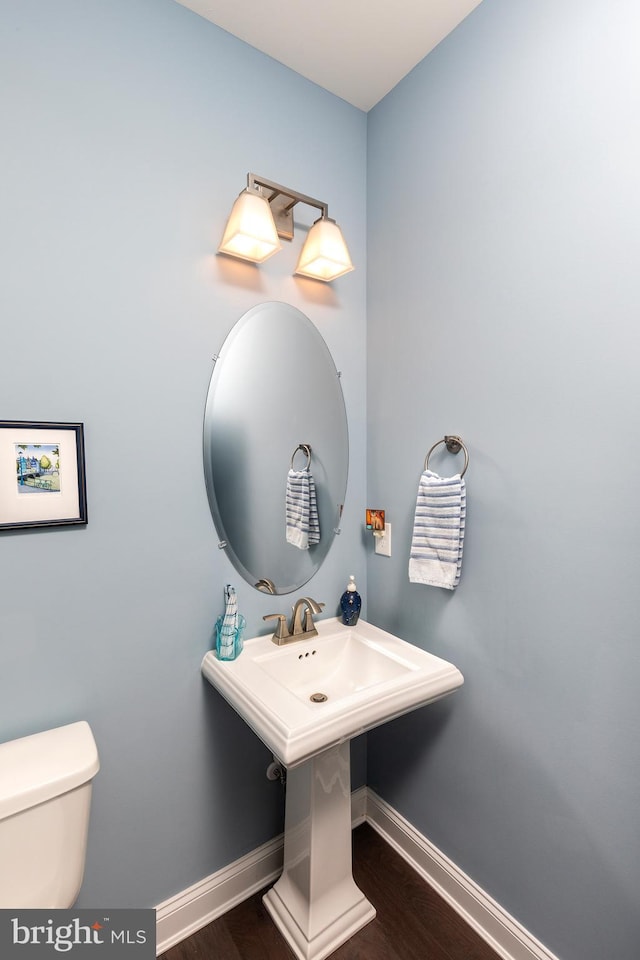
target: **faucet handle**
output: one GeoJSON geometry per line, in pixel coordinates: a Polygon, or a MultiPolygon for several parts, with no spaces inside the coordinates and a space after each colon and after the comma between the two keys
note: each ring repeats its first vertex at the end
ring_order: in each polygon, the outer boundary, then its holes
{"type": "Polygon", "coordinates": [[[306,606],[304,628],[305,632],[311,631],[315,629],[315,626],[313,620],[313,613],[320,613],[325,606],[325,602],[315,602],[315,607],[319,608],[314,610],[308,605],[306,606]]]}
{"type": "Polygon", "coordinates": [[[263,618],[264,621],[275,619],[278,621],[274,634],[274,640],[286,640],[290,635],[285,615],[281,614],[271,614],[269,615],[264,615],[263,618]]]}

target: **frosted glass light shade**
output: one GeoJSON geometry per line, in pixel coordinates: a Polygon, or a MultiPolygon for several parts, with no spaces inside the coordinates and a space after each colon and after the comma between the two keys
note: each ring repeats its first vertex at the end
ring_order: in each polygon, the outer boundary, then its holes
{"type": "Polygon", "coordinates": [[[256,263],[261,263],[282,248],[268,201],[258,194],[244,191],[235,202],[228,220],[218,252],[226,254],[256,263]]]}
{"type": "Polygon", "coordinates": [[[314,223],[309,232],[298,261],[295,272],[296,274],[324,281],[330,281],[354,269],[347,247],[339,227],[332,219],[320,219],[314,223]]]}

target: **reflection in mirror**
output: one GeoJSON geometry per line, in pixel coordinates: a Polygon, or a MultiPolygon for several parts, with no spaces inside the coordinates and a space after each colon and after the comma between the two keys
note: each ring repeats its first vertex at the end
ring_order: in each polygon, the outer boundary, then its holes
{"type": "Polygon", "coordinates": [[[339,376],[327,346],[311,321],[292,305],[272,301],[252,308],[239,320],[223,344],[210,381],[204,421],[204,473],[210,507],[220,541],[233,564],[246,581],[264,592],[282,594],[299,589],[320,567],[338,530],[346,489],[348,466],[348,437],[345,407],[339,376]],[[310,447],[308,465],[315,489],[320,537],[305,549],[288,541],[285,502],[290,468],[303,472],[307,457],[298,447],[310,447]]]}

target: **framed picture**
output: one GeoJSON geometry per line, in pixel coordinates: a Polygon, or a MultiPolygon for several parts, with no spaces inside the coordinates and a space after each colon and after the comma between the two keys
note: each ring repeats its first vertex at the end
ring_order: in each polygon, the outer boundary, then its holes
{"type": "Polygon", "coordinates": [[[385,510],[381,510],[366,508],[366,529],[375,531],[384,531],[385,527],[385,510]]]}
{"type": "Polygon", "coordinates": [[[57,423],[18,421],[0,421],[0,531],[14,529],[87,523],[86,489],[83,423],[57,423]]]}

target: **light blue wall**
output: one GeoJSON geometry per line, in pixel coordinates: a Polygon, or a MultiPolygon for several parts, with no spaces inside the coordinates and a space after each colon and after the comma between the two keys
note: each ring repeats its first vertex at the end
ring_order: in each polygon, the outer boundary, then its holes
{"type": "MultiPolygon", "coordinates": [[[[368,735],[368,782],[563,960],[636,960],[640,940],[638,830],[640,802],[640,676],[638,558],[640,287],[640,10],[628,0],[487,0],[369,114],[368,219],[368,500],[386,509],[393,524],[393,558],[370,557],[368,577],[369,619],[460,665],[467,683],[454,697],[368,735]],[[454,593],[408,583],[407,562],[417,482],[428,446],[453,431],[469,445],[467,535],[460,588],[454,593]]],[[[452,474],[460,462],[446,454],[431,465],[452,474]]]]}
{"type": "MultiPolygon", "coordinates": [[[[635,960],[638,938],[637,812],[640,796],[635,489],[640,468],[637,390],[640,213],[638,15],[631,2],[487,0],[368,116],[364,115],[168,0],[0,0],[1,337],[0,416],[5,419],[82,420],[87,430],[88,528],[0,534],[0,740],[84,717],[94,728],[101,755],[82,904],[153,905],[251,849],[281,830],[281,795],[264,777],[268,752],[198,676],[227,580],[236,581],[252,633],[274,603],[240,583],[217,547],[201,475],[201,423],[212,358],[237,317],[260,300],[283,299],[301,308],[318,325],[343,373],[351,440],[351,470],[342,534],[308,592],[331,603],[353,571],[368,601],[368,618],[459,664],[467,683],[454,697],[369,735],[368,782],[564,960],[635,960]],[[291,278],[297,243],[258,270],[213,256],[220,230],[249,169],[328,200],[344,228],[358,267],[368,258],[368,499],[394,523],[394,557],[371,557],[365,586],[365,293],[363,268],[328,288],[291,278]],[[460,432],[470,447],[468,531],[461,586],[454,595],[408,583],[406,571],[415,489],[427,447],[446,432],[460,432]],[[140,452],[151,445],[165,454],[150,477],[133,469],[140,452]]],[[[355,781],[362,782],[364,753],[358,750],[355,781]]]]}
{"type": "MultiPolygon", "coordinates": [[[[242,584],[219,549],[203,486],[201,427],[213,356],[236,320],[257,301],[288,300],[315,322],[342,372],[353,454],[342,533],[308,591],[333,609],[351,571],[364,580],[365,554],[359,531],[365,490],[365,183],[366,116],[169,0],[0,0],[0,183],[1,343],[0,418],[85,423],[89,522],[86,528],[0,534],[0,741],[85,717],[94,730],[103,766],[95,783],[87,872],[80,905],[152,906],[276,835],[281,830],[282,790],[264,777],[270,754],[199,675],[227,581],[235,582],[251,634],[265,631],[262,614],[287,609],[291,598],[269,598],[242,584]],[[250,170],[327,201],[346,233],[358,272],[328,287],[292,278],[300,238],[261,269],[214,256],[226,217],[250,170]],[[138,465],[151,451],[153,466],[138,465]]],[[[304,207],[297,220],[310,226],[314,212],[304,207]]],[[[357,758],[356,782],[364,777],[362,751],[357,758]]],[[[283,371],[295,370],[296,358],[283,359],[283,371]]]]}

